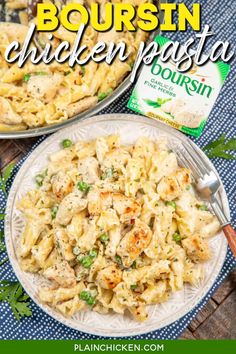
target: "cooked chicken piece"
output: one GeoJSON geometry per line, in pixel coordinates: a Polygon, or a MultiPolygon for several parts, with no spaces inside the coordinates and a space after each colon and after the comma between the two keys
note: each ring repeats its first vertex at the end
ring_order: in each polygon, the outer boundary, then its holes
{"type": "Polygon", "coordinates": [[[98,169],[99,167],[97,159],[93,157],[87,157],[78,161],[78,172],[81,177],[81,179],[85,182],[89,184],[92,184],[99,180],[98,169]]]}
{"type": "Polygon", "coordinates": [[[185,191],[187,186],[191,183],[191,171],[188,169],[184,168],[180,168],[175,172],[176,178],[179,184],[182,189],[182,191],[185,191]]]}
{"type": "Polygon", "coordinates": [[[74,270],[70,267],[67,261],[61,261],[61,262],[54,265],[48,268],[44,271],[43,275],[50,280],[53,280],[61,286],[66,287],[74,287],[76,284],[76,279],[74,270]]]}
{"type": "Polygon", "coordinates": [[[8,124],[12,125],[16,124],[20,124],[22,122],[22,118],[15,112],[11,106],[11,105],[8,100],[2,97],[0,97],[0,123],[8,124]]]}
{"type": "Polygon", "coordinates": [[[71,104],[67,107],[68,116],[71,117],[84,111],[95,106],[98,101],[97,97],[95,96],[93,97],[87,97],[75,103],[71,104]]]}
{"type": "Polygon", "coordinates": [[[64,173],[61,171],[58,172],[58,173],[52,176],[51,181],[52,189],[54,194],[60,199],[64,198],[65,196],[72,192],[73,186],[73,182],[68,175],[64,173]]]}
{"type": "Polygon", "coordinates": [[[104,211],[102,211],[100,216],[97,222],[97,226],[101,228],[99,229],[106,231],[106,232],[113,228],[115,226],[121,225],[120,224],[119,217],[114,209],[111,208],[104,211]]]}
{"type": "Polygon", "coordinates": [[[69,238],[64,228],[59,228],[55,230],[55,242],[58,253],[67,261],[71,261],[71,260],[75,259],[75,255],[73,253],[72,247],[69,242],[69,238]]]}
{"type": "Polygon", "coordinates": [[[112,289],[116,287],[122,280],[122,272],[117,266],[113,264],[105,268],[98,272],[96,279],[96,282],[103,288],[108,289],[112,289]]]}
{"type": "Polygon", "coordinates": [[[196,215],[196,224],[195,231],[201,235],[201,237],[206,238],[210,237],[215,236],[220,229],[220,223],[216,216],[207,211],[203,211],[199,210],[198,211],[196,215]],[[208,213],[207,217],[205,217],[205,214],[208,213]],[[205,219],[208,218],[208,220],[205,219]],[[205,225],[204,223],[205,220],[205,225]]]}
{"type": "Polygon", "coordinates": [[[87,205],[87,201],[86,200],[81,198],[81,194],[77,192],[73,192],[73,193],[68,194],[62,201],[59,206],[58,211],[56,217],[56,222],[62,225],[68,225],[74,215],[85,209],[87,205]]]}
{"type": "Polygon", "coordinates": [[[157,192],[160,196],[160,198],[164,200],[169,201],[173,200],[177,198],[184,192],[186,188],[191,182],[191,171],[187,169],[183,168],[179,168],[177,171],[166,177],[163,177],[157,187],[157,192]]]}
{"type": "Polygon", "coordinates": [[[34,98],[40,99],[44,99],[46,102],[50,102],[55,96],[63,80],[63,76],[60,74],[55,74],[51,75],[31,75],[27,85],[27,90],[30,95],[34,98]]]}
{"type": "Polygon", "coordinates": [[[152,234],[152,233],[149,227],[144,223],[137,220],[136,220],[135,224],[131,231],[126,234],[121,241],[117,249],[117,254],[122,258],[122,262],[125,267],[130,267],[135,260],[143,251],[149,244],[151,240],[152,234]]]}
{"type": "Polygon", "coordinates": [[[181,195],[176,202],[176,213],[179,217],[177,219],[178,228],[181,235],[185,236],[189,236],[193,234],[197,234],[201,235],[201,237],[205,238],[213,236],[217,233],[220,228],[220,224],[218,220],[215,215],[208,211],[199,209],[200,203],[192,193],[185,191],[181,195]]]}
{"type": "Polygon", "coordinates": [[[186,238],[182,241],[182,245],[186,252],[189,258],[196,263],[200,261],[206,261],[210,259],[211,255],[211,253],[208,244],[205,240],[203,240],[201,236],[196,235],[192,235],[192,236],[186,238]]]}
{"type": "Polygon", "coordinates": [[[104,211],[112,206],[112,193],[110,192],[104,192],[97,190],[93,188],[88,194],[87,196],[88,204],[88,210],[91,215],[98,215],[103,211],[104,211]]]}
{"type": "Polygon", "coordinates": [[[141,207],[138,201],[137,202],[134,198],[128,197],[124,195],[119,193],[114,193],[113,196],[113,207],[117,212],[120,216],[121,222],[128,222],[132,219],[133,219],[137,218],[140,214],[141,210],[141,207]]]}
{"type": "Polygon", "coordinates": [[[159,151],[154,153],[151,158],[151,166],[149,172],[149,178],[150,180],[156,182],[154,183],[158,183],[163,177],[168,176],[176,171],[178,167],[176,156],[174,153],[169,153],[168,151],[162,150],[164,151],[159,151]]]}

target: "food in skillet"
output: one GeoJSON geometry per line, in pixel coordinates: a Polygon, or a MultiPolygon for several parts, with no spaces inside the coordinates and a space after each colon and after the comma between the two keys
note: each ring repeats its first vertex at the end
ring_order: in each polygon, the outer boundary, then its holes
{"type": "Polygon", "coordinates": [[[178,166],[175,154],[169,150],[163,140],[153,142],[144,137],[138,139],[134,145],[123,146],[118,135],[99,137],[92,141],[79,141],[73,144],[69,139],[63,141],[63,149],[51,155],[47,167],[36,176],[37,188],[28,192],[19,203],[18,208],[23,213],[26,223],[18,251],[19,264],[24,271],[38,273],[48,280],[48,285],[38,289],[38,296],[41,302],[51,306],[67,316],[72,316],[83,308],[105,314],[112,310],[120,314],[129,311],[137,321],[144,321],[148,318],[146,305],[166,302],[172,293],[182,289],[185,283],[196,285],[204,275],[203,263],[211,258],[211,251],[208,244],[208,238],[214,236],[219,229],[219,222],[196,197],[191,182],[191,171],[178,166]]]}
{"type": "MultiPolygon", "coordinates": [[[[108,32],[97,33],[89,24],[86,28],[81,45],[86,45],[89,52],[97,42],[102,41],[108,44],[112,42],[116,43],[123,42],[127,44],[129,55],[127,62],[122,62],[117,59],[110,65],[103,63],[98,64],[92,61],[85,66],[76,65],[72,70],[68,63],[60,64],[55,61],[48,65],[42,64],[35,66],[29,61],[20,69],[17,63],[11,65],[5,61],[4,54],[8,45],[15,40],[23,44],[29,28],[28,18],[34,20],[35,11],[30,8],[26,11],[27,1],[12,1],[8,0],[5,5],[12,9],[23,9],[20,13],[21,24],[0,22],[0,131],[22,130],[60,123],[94,106],[109,95],[121,83],[131,70],[140,42],[147,39],[148,34],[138,29],[134,34],[128,31],[118,32],[112,29],[108,32]]],[[[64,40],[73,45],[77,33],[67,31],[62,25],[53,34],[55,38],[52,43],[55,48],[64,40]]],[[[37,43],[43,48],[48,40],[46,34],[41,34],[37,39],[37,43]]],[[[79,22],[79,14],[75,12],[71,15],[71,21],[79,22]]],[[[55,1],[59,8],[63,5],[72,1],[55,1]]],[[[132,5],[137,6],[142,2],[147,2],[140,0],[134,0],[132,5]]],[[[79,1],[89,8],[90,1],[79,1]]],[[[99,0],[98,3],[102,6],[107,2],[104,0],[99,0]]]]}

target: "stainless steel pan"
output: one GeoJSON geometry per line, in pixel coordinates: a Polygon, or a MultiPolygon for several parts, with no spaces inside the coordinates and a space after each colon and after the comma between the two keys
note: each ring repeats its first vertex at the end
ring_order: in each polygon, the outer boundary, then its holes
{"type": "MultiPolygon", "coordinates": [[[[67,126],[76,122],[76,121],[83,120],[94,115],[95,115],[108,106],[115,100],[125,92],[131,85],[130,78],[129,74],[122,83],[115,89],[113,93],[106,98],[100,102],[94,107],[83,112],[61,123],[46,126],[37,128],[20,131],[2,132],[0,130],[0,139],[25,138],[38,136],[51,133],[56,131],[67,126]]],[[[0,4],[2,5],[2,10],[0,13],[0,21],[5,21],[5,15],[4,6],[5,0],[0,0],[0,4]]],[[[158,30],[152,33],[149,40],[150,41],[160,32],[158,28],[158,30]]],[[[168,0],[155,0],[154,3],[166,3],[168,0]]],[[[14,22],[18,22],[17,14],[14,19],[13,18],[14,22]]],[[[160,22],[162,22],[163,18],[162,14],[160,14],[160,22]]]]}

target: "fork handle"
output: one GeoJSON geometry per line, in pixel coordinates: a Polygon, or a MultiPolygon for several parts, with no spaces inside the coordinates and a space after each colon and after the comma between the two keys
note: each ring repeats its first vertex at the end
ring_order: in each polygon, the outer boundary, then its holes
{"type": "Polygon", "coordinates": [[[223,226],[223,231],[228,241],[229,246],[234,256],[236,257],[236,232],[230,224],[223,226]]]}

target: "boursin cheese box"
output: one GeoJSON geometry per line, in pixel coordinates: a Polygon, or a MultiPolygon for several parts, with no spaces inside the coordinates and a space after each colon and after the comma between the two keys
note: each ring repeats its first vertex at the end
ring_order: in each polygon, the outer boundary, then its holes
{"type": "MultiPolygon", "coordinates": [[[[183,132],[194,136],[199,137],[202,132],[215,101],[230,69],[229,65],[222,62],[213,63],[209,61],[208,63],[202,66],[193,65],[191,69],[187,72],[182,73],[176,70],[175,63],[170,60],[165,63],[156,58],[152,65],[144,66],[128,103],[128,107],[136,112],[161,121],[183,132]]],[[[160,47],[170,40],[158,35],[155,40],[159,43],[160,47]]]]}

